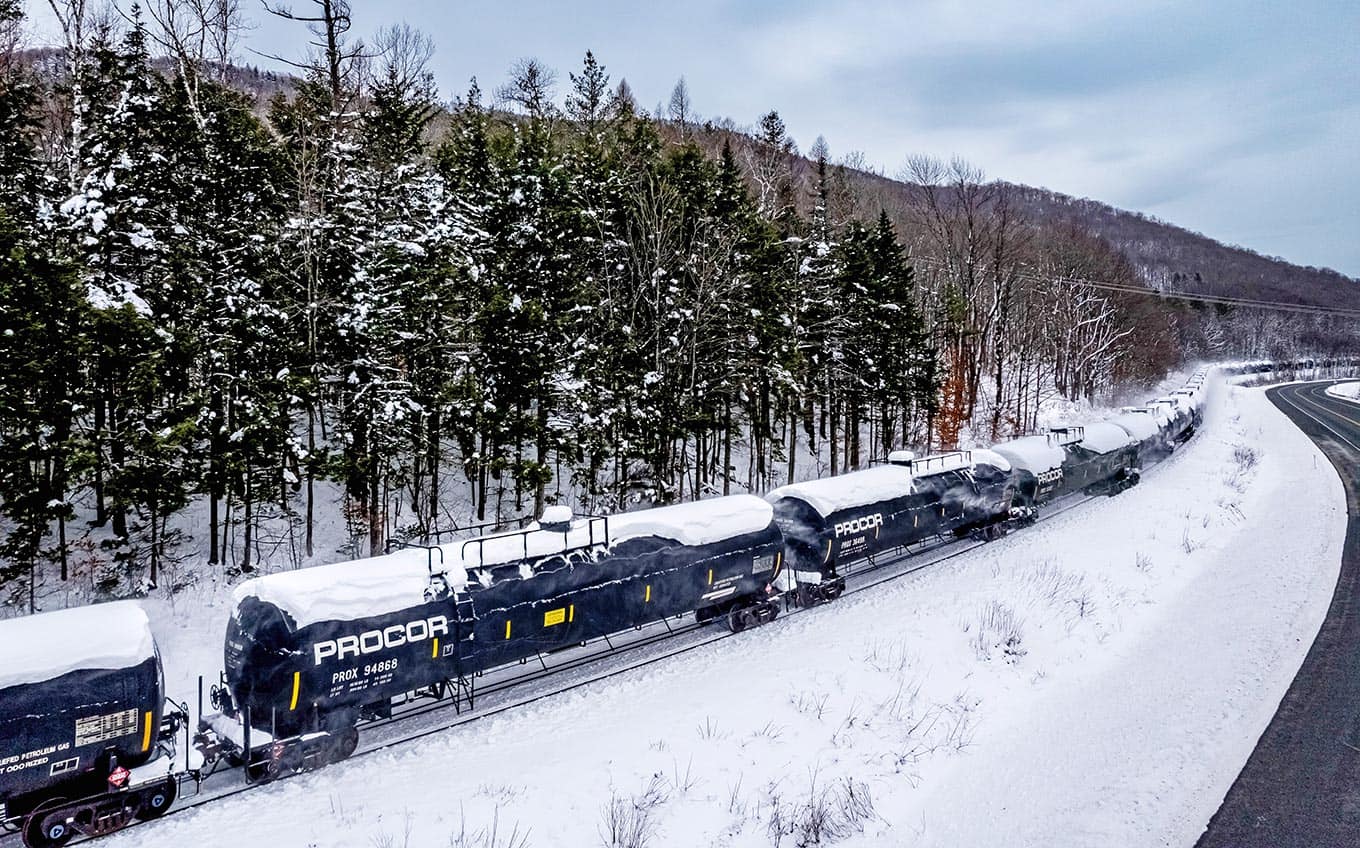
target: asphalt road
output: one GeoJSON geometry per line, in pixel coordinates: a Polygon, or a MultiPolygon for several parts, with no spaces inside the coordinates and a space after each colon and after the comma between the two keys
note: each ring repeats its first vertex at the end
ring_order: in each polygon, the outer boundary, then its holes
{"type": "Polygon", "coordinates": [[[1298,673],[1262,737],[1197,844],[1197,848],[1353,848],[1360,845],[1360,406],[1330,397],[1323,391],[1330,382],[1279,387],[1268,391],[1269,398],[1319,445],[1338,471],[1346,491],[1349,518],[1339,579],[1327,616],[1298,673]]]}

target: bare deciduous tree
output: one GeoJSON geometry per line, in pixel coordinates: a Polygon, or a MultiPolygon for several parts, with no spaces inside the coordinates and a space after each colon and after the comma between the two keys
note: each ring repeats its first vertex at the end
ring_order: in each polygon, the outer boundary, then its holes
{"type": "Polygon", "coordinates": [[[375,39],[375,52],[383,61],[384,68],[393,76],[403,89],[429,88],[433,86],[433,78],[429,67],[435,51],[435,42],[430,35],[405,23],[386,26],[379,31],[375,39]]]}
{"type": "Polygon", "coordinates": [[[687,133],[690,125],[694,119],[692,112],[692,104],[685,77],[681,76],[676,83],[671,93],[668,105],[668,114],[670,118],[680,129],[683,135],[687,133]]]}
{"type": "Polygon", "coordinates": [[[496,91],[501,101],[516,105],[529,116],[541,118],[550,116],[553,110],[552,98],[556,79],[556,73],[534,58],[523,58],[516,61],[510,70],[510,80],[496,91]]]}
{"type": "Polygon", "coordinates": [[[761,117],[757,138],[758,143],[745,150],[747,168],[756,190],[757,206],[762,216],[771,221],[776,220],[793,207],[791,160],[796,153],[794,142],[787,135],[786,126],[777,112],[773,110],[761,117]]]}
{"type": "Polygon", "coordinates": [[[351,8],[348,0],[308,0],[315,8],[311,14],[293,12],[291,7],[265,1],[263,5],[267,12],[280,18],[304,23],[313,36],[310,45],[317,54],[308,61],[301,62],[266,54],[271,58],[301,69],[322,73],[331,94],[331,114],[338,126],[360,88],[365,60],[370,56],[361,40],[349,41],[348,35],[352,27],[351,8]]]}
{"type": "Polygon", "coordinates": [[[191,112],[201,126],[202,118],[199,102],[199,83],[203,78],[225,83],[237,41],[244,26],[238,0],[153,0],[146,7],[156,26],[150,34],[154,41],[175,61],[191,112]]]}

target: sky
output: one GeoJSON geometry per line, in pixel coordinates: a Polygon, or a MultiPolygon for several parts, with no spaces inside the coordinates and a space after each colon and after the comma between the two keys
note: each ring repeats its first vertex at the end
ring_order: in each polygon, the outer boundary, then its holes
{"type": "MultiPolygon", "coordinates": [[[[558,99],[589,48],[615,80],[626,78],[644,109],[664,103],[683,74],[697,114],[752,126],[768,110],[777,109],[802,151],[824,135],[835,159],[855,151],[889,176],[897,175],[909,155],[961,156],[993,177],[1045,188],[1156,216],[1228,243],[1360,278],[1360,4],[1352,0],[1125,0],[1024,2],[892,0],[699,0],[661,4],[615,1],[353,0],[354,33],[364,38],[386,24],[405,22],[432,35],[437,48],[432,67],[443,95],[451,99],[476,75],[484,92],[500,86],[516,59],[533,56],[559,73],[558,99]]],[[[241,42],[240,59],[246,64],[277,65],[254,52],[300,58],[307,50],[302,25],[273,19],[253,0],[242,3],[254,27],[241,42]]],[[[27,0],[39,41],[49,29],[45,0],[27,0]]],[[[315,0],[290,0],[300,14],[315,0]]]]}

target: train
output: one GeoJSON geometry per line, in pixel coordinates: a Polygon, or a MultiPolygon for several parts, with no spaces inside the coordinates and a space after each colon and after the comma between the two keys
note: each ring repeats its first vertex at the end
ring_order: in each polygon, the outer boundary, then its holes
{"type": "Polygon", "coordinates": [[[182,777],[176,770],[175,742],[186,713],[166,705],[161,660],[145,612],[134,602],[120,601],[34,615],[5,621],[0,642],[0,821],[16,824],[29,848],[57,848],[78,834],[96,836],[117,830],[134,820],[149,820],[163,815],[175,800],[182,777]]]}
{"type": "Polygon", "coordinates": [[[1140,482],[1142,468],[1175,452],[1200,427],[1207,373],[1199,371],[1182,388],[1102,421],[1051,429],[984,448],[923,455],[896,450],[868,469],[779,487],[762,496],[742,494],[609,515],[577,515],[557,505],[520,529],[427,545],[409,544],[386,555],[256,577],[236,585],[224,640],[224,667],[190,738],[186,706],[166,699],[160,658],[143,611],[132,602],[113,602],[0,622],[0,825],[21,832],[28,848],[57,848],[76,835],[95,836],[164,814],[188,781],[199,782],[222,763],[243,768],[248,781],[267,780],[345,759],[356,750],[364,722],[393,716],[393,704],[419,698],[472,707],[477,677],[488,671],[648,624],[691,615],[701,624],[720,622],[735,632],[773,621],[783,610],[831,603],[845,591],[847,577],[921,546],[966,537],[989,541],[1033,522],[1045,504],[1074,492],[1113,497],[1140,482]]]}

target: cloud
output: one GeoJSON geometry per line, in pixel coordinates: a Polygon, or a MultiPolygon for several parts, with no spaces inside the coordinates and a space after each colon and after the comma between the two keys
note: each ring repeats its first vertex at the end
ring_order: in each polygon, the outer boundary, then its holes
{"type": "MultiPolygon", "coordinates": [[[[685,74],[697,112],[753,125],[761,113],[776,107],[803,147],[823,133],[837,155],[857,149],[891,175],[911,152],[963,156],[996,176],[1145,211],[1221,238],[1306,264],[1328,264],[1360,276],[1360,166],[1353,152],[1360,133],[1360,4],[1350,0],[1299,0],[1283,3],[1230,0],[1074,0],[960,3],[955,0],[696,0],[683,4],[649,4],[626,0],[492,2],[488,0],[390,0],[381,8],[356,8],[356,34],[370,34],[382,24],[404,19],[431,32],[438,45],[434,71],[447,94],[462,92],[473,74],[491,91],[516,57],[536,56],[558,70],[561,88],[590,47],[616,80],[627,77],[645,109],[665,100],[679,75],[685,74]]],[[[288,56],[301,52],[301,28],[257,14],[259,27],[247,35],[247,47],[288,56]]],[[[28,8],[40,12],[47,4],[29,0],[28,8]]]]}
{"type": "Polygon", "coordinates": [[[1326,262],[1360,275],[1360,249],[1348,234],[1360,230],[1360,207],[1340,208],[1334,188],[1360,182],[1353,157],[1338,155],[1339,127],[1354,127],[1360,112],[1360,56],[1352,34],[1360,29],[1360,5],[1340,3],[1288,5],[1225,3],[1067,3],[1039,8],[1029,4],[907,4],[856,0],[801,9],[782,22],[748,30],[747,67],[767,97],[793,91],[792,104],[780,111],[799,138],[822,132],[836,145],[862,149],[891,174],[910,151],[963,155],[998,176],[1139,209],[1306,264],[1326,262]],[[1316,231],[1292,222],[1318,220],[1316,231]],[[1282,222],[1276,231],[1263,223],[1271,218],[1282,222]]]}

